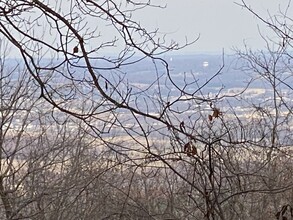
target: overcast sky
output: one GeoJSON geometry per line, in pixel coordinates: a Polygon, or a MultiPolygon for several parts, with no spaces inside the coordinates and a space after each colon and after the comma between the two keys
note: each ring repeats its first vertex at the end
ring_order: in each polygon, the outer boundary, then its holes
{"type": "MultiPolygon", "coordinates": [[[[157,9],[151,12],[147,11],[140,11],[141,22],[150,27],[157,26],[163,33],[169,33],[171,38],[179,40],[183,40],[186,35],[191,40],[200,34],[200,40],[195,44],[184,50],[191,53],[212,52],[221,52],[223,48],[228,51],[233,47],[243,47],[243,41],[247,42],[247,44],[254,48],[262,48],[264,44],[259,35],[258,30],[258,24],[260,24],[256,18],[246,10],[234,3],[236,2],[241,3],[241,0],[168,0],[164,2],[168,5],[166,9],[157,9]]],[[[278,12],[279,8],[284,8],[288,5],[288,0],[247,0],[246,2],[258,12],[268,18],[268,13],[274,14],[278,12]]],[[[260,25],[262,29],[264,27],[260,25]]]]}

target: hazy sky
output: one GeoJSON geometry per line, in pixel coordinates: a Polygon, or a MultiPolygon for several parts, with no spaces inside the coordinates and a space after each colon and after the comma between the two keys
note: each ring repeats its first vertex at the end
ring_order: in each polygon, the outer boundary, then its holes
{"type": "MultiPolygon", "coordinates": [[[[147,11],[141,11],[140,18],[143,23],[150,27],[158,26],[162,32],[170,34],[170,38],[181,41],[186,36],[191,40],[200,34],[200,40],[194,45],[184,50],[192,53],[203,52],[220,52],[223,48],[227,51],[234,46],[239,47],[243,47],[243,40],[252,47],[262,48],[264,44],[259,35],[258,30],[258,23],[262,29],[263,25],[250,13],[235,3],[236,2],[240,3],[240,0],[168,0],[164,2],[168,5],[166,9],[157,9],[151,12],[147,11]]],[[[246,2],[258,12],[268,18],[268,13],[273,14],[277,13],[279,8],[284,8],[288,5],[288,0],[247,0],[246,2]]]]}
{"type": "MultiPolygon", "coordinates": [[[[191,41],[200,35],[200,39],[196,43],[181,51],[181,53],[220,53],[224,49],[228,54],[233,47],[243,48],[244,40],[250,47],[260,49],[264,48],[264,42],[257,31],[259,26],[266,36],[271,32],[264,31],[264,26],[250,13],[235,3],[241,3],[241,0],[153,0],[153,2],[162,5],[166,5],[165,9],[153,8],[144,8],[133,13],[133,19],[137,21],[149,31],[159,28],[160,33],[167,34],[167,40],[174,40],[180,43],[184,43],[186,37],[191,41]]],[[[280,9],[283,10],[288,4],[289,0],[245,0],[252,8],[268,19],[269,13],[274,16],[280,9]]],[[[102,39],[110,40],[113,39],[113,27],[104,25],[99,22],[97,31],[101,31],[102,39]]],[[[89,24],[95,30],[98,24],[94,18],[89,24]]],[[[292,5],[289,15],[293,15],[292,5]]],[[[14,55],[18,53],[12,50],[11,54],[14,55]]],[[[111,54],[116,48],[111,48],[111,54]]],[[[75,42],[68,46],[73,47],[75,42]]],[[[70,8],[64,5],[64,9],[70,8]]],[[[127,5],[125,0],[121,1],[127,5]]],[[[53,4],[57,3],[52,0],[53,4]]],[[[119,2],[122,0],[114,0],[119,2]]],[[[65,1],[67,5],[69,1],[65,1]]],[[[107,52],[110,49],[106,48],[107,52]]],[[[43,35],[42,31],[39,32],[43,35]]]]}

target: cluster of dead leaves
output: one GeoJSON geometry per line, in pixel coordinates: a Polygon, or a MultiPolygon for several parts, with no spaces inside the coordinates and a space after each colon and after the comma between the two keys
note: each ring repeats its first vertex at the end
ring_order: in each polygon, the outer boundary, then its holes
{"type": "Polygon", "coordinates": [[[193,143],[190,141],[184,145],[184,151],[187,155],[188,156],[192,156],[197,155],[197,150],[193,143]]]}
{"type": "Polygon", "coordinates": [[[222,116],[222,111],[221,113],[220,109],[216,108],[212,108],[213,112],[210,116],[209,114],[208,117],[209,121],[211,121],[215,118],[220,118],[218,117],[222,116]]]}

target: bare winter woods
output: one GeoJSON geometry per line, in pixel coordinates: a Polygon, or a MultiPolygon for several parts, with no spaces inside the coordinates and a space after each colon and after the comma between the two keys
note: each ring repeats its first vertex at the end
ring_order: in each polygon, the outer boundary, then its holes
{"type": "Polygon", "coordinates": [[[212,82],[225,73],[225,53],[220,58],[221,64],[208,79],[200,80],[195,73],[184,73],[178,82],[166,57],[170,51],[178,50],[196,42],[197,38],[184,42],[171,41],[157,30],[146,30],[135,18],[136,14],[150,7],[163,11],[165,6],[152,1],[110,0],[61,0],[52,1],[34,0],[5,0],[0,2],[0,200],[0,219],[46,219],[50,220],[131,219],[223,219],[293,219],[293,191],[292,128],[293,124],[292,81],[292,17],[287,13],[291,5],[266,19],[243,1],[238,5],[267,26],[270,35],[261,35],[268,46],[260,50],[235,50],[235,68],[247,76],[243,88],[227,91],[224,85],[211,94],[205,92],[212,82]],[[147,67],[147,86],[133,83],[129,77],[129,70],[144,71],[147,67]],[[261,99],[254,99],[252,92],[255,84],[263,92],[261,99]],[[107,27],[112,37],[105,38],[99,26],[107,27]],[[11,59],[11,53],[17,54],[17,59],[11,59]],[[114,47],[116,52],[108,54],[114,47]]]}

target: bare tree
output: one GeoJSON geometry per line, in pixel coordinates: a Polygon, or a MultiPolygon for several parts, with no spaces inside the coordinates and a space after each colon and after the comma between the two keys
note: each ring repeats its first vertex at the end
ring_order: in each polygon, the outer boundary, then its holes
{"type": "Polygon", "coordinates": [[[229,91],[223,86],[213,93],[207,93],[205,88],[224,71],[225,60],[220,60],[218,68],[209,78],[201,79],[193,72],[185,72],[178,78],[163,56],[167,52],[187,46],[189,42],[179,45],[172,41],[167,43],[165,36],[160,36],[158,30],[148,31],[132,18],[146,7],[164,8],[149,1],[56,1],[22,0],[18,1],[1,1],[0,6],[0,34],[21,55],[21,60],[10,69],[1,69],[1,169],[0,194],[7,219],[29,218],[34,219],[248,219],[282,217],[289,214],[292,200],[291,158],[290,153],[291,142],[292,106],[290,97],[292,92],[290,58],[291,38],[290,19],[285,11],[281,12],[283,20],[278,15],[265,20],[255,12],[243,1],[241,5],[272,29],[277,38],[264,39],[267,43],[267,51],[238,51],[240,71],[248,74],[250,78],[246,85],[235,92],[229,91]],[[131,74],[146,69],[150,70],[145,77],[148,84],[141,84],[134,81],[131,74]],[[99,26],[108,26],[112,38],[105,38],[99,26]],[[118,48],[110,55],[104,55],[113,48],[118,48]],[[255,88],[263,89],[264,93],[255,93],[255,88]]]}

